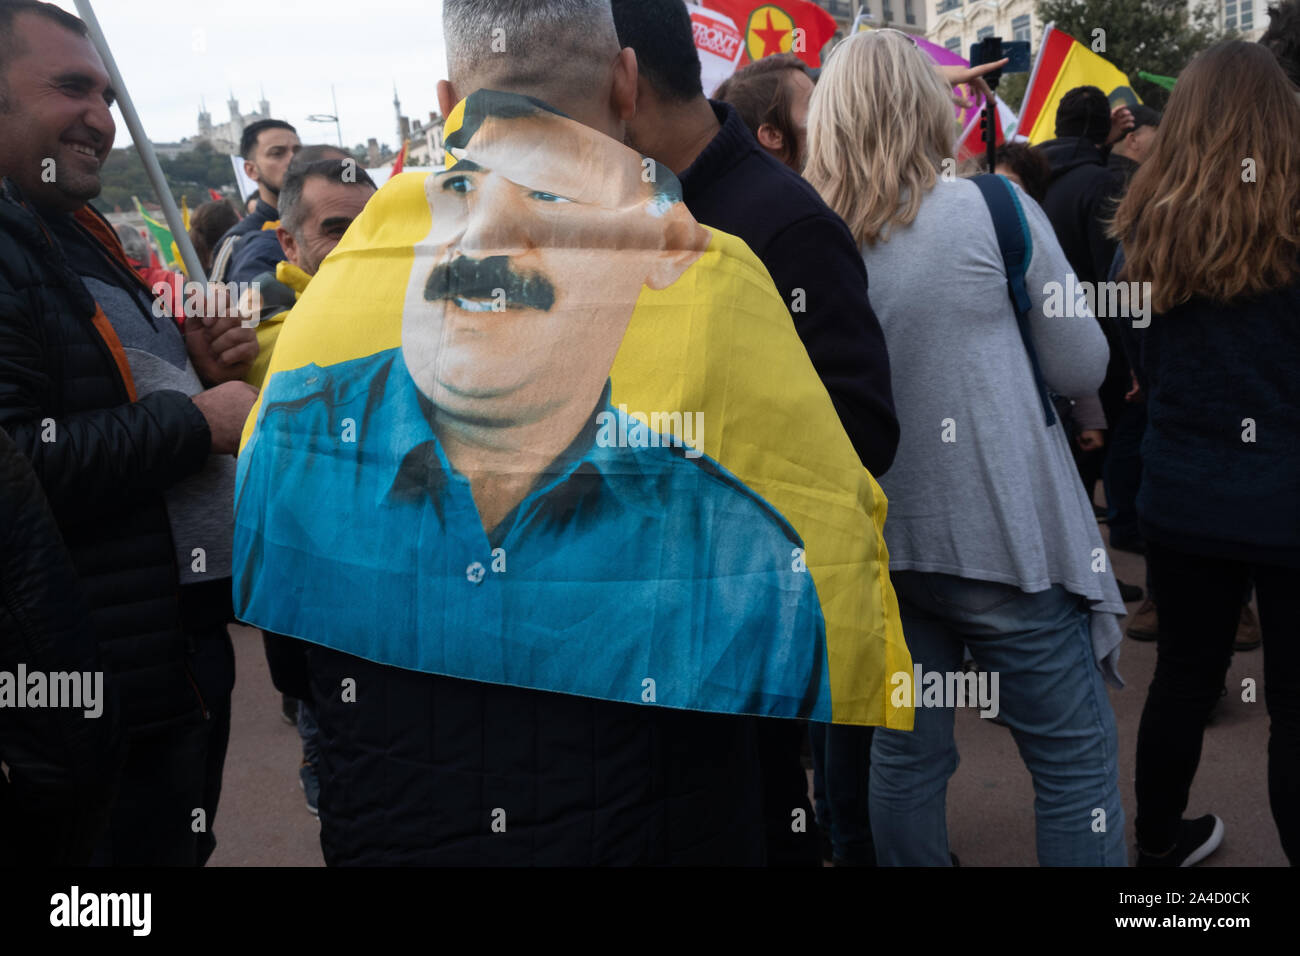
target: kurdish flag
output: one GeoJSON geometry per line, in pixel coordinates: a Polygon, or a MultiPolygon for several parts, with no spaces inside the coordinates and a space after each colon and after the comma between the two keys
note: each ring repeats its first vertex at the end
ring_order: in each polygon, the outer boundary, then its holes
{"type": "Polygon", "coordinates": [[[1131,90],[1129,79],[1122,71],[1069,35],[1049,24],[1045,29],[1023,101],[1018,132],[1035,145],[1054,138],[1056,112],[1062,97],[1072,89],[1082,86],[1095,86],[1101,89],[1114,105],[1117,92],[1127,100],[1141,102],[1131,90]]]}
{"type": "Polygon", "coordinates": [[[481,89],[446,120],[447,170],[396,175],[371,199],[286,318],[237,457],[233,601],[239,618],[264,629],[407,670],[647,706],[912,728],[912,710],[891,700],[895,674],[911,673],[882,532],[887,500],[856,454],[767,272],[744,242],[695,222],[671,171],[531,98],[481,89]]]}
{"type": "Polygon", "coordinates": [[[739,29],[744,38],[741,66],[773,54],[793,52],[811,68],[819,68],[821,64],[821,50],[837,30],[837,23],[829,13],[809,0],[779,0],[772,2],[757,0],[703,0],[703,5],[729,17],[739,29]]]}

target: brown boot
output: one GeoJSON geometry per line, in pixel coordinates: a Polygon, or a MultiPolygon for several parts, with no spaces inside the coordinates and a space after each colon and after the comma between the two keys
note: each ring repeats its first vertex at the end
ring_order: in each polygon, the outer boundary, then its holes
{"type": "Polygon", "coordinates": [[[1137,610],[1129,619],[1127,634],[1132,639],[1145,642],[1155,641],[1159,635],[1159,629],[1157,609],[1152,600],[1149,598],[1144,600],[1137,610]]]}
{"type": "Polygon", "coordinates": [[[1243,605],[1234,645],[1236,651],[1251,651],[1261,646],[1262,638],[1256,616],[1248,605],[1243,605]]]}

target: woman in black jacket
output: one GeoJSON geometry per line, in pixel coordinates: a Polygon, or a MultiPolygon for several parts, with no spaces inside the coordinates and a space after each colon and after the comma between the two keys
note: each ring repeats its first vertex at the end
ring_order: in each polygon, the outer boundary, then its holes
{"type": "Polygon", "coordinates": [[[0,865],[81,865],[86,864],[106,823],[118,760],[117,706],[111,683],[104,679],[96,641],[89,629],[80,585],[35,472],[5,431],[0,428],[0,680],[9,685],[0,695],[0,761],[8,766],[8,775],[0,774],[0,865]],[[76,707],[19,707],[16,698],[28,688],[17,683],[19,673],[48,675],[59,672],[101,676],[97,699],[76,707]]]}
{"type": "Polygon", "coordinates": [[[1149,409],[1138,508],[1160,620],[1157,667],[1139,727],[1136,780],[1139,865],[1189,866],[1209,855],[1222,839],[1223,823],[1211,813],[1194,820],[1181,819],[1199,760],[1205,722],[1225,683],[1246,582],[1255,579],[1264,648],[1265,696],[1270,719],[1269,798],[1284,850],[1292,864],[1300,863],[1300,98],[1267,49],[1232,40],[1206,50],[1181,73],[1148,160],[1142,165],[1116,215],[1114,234],[1124,239],[1124,280],[1149,283],[1153,316],[1145,329],[1124,321],[1149,409]]]}

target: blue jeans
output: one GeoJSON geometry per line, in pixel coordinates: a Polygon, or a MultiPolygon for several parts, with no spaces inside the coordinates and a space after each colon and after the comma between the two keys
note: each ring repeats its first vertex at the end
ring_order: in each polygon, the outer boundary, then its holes
{"type": "MultiPolygon", "coordinates": [[[[957,672],[961,666],[965,643],[983,672],[998,676],[998,705],[1034,781],[1037,851],[1039,865],[1126,866],[1123,811],[1119,795],[1116,723],[1091,646],[1088,614],[1084,600],[1058,586],[1031,595],[1008,585],[930,573],[898,572],[891,575],[899,600],[905,636],[914,661],[925,672],[957,672]]],[[[870,816],[879,865],[949,866],[950,860],[945,808],[947,781],[958,766],[953,706],[916,707],[912,733],[876,728],[871,759],[870,816]]]]}

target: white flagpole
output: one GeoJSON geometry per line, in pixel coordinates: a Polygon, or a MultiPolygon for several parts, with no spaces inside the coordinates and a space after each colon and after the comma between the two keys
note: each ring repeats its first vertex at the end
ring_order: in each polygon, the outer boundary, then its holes
{"type": "Polygon", "coordinates": [[[89,0],[74,0],[78,13],[87,26],[89,35],[107,69],[121,112],[160,204],[185,266],[189,280],[200,283],[206,288],[207,278],[187,233],[179,210],[171,193],[151,143],[145,133],[138,115],[89,0]]]}

